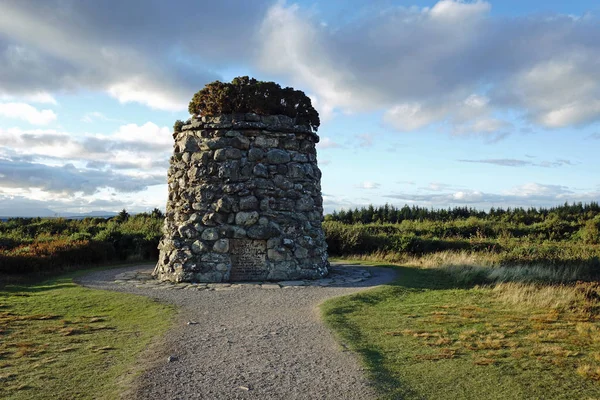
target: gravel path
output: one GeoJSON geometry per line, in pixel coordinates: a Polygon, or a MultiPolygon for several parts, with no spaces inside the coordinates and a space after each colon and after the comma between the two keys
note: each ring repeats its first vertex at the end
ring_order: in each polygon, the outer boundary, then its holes
{"type": "Polygon", "coordinates": [[[348,294],[389,282],[394,279],[394,271],[390,269],[362,266],[358,267],[336,265],[334,271],[339,275],[349,274],[353,276],[369,271],[371,277],[361,282],[352,282],[334,286],[289,287],[244,285],[206,290],[184,290],[180,287],[169,290],[158,290],[150,285],[142,285],[135,283],[115,283],[115,275],[134,271],[151,270],[153,266],[141,266],[95,272],[80,279],[79,283],[92,288],[120,291],[144,295],[176,305],[180,311],[178,322],[169,332],[162,347],[157,350],[156,359],[138,380],[134,398],[147,399],[373,399],[375,394],[364,374],[355,354],[343,350],[319,318],[318,304],[329,298],[348,294]]]}

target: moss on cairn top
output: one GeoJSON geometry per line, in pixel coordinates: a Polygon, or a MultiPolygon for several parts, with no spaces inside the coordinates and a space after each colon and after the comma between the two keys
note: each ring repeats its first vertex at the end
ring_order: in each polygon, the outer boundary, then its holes
{"type": "Polygon", "coordinates": [[[284,115],[294,119],[296,124],[309,126],[316,133],[320,124],[319,114],[314,108],[309,97],[303,92],[289,87],[283,88],[275,82],[265,82],[244,76],[234,78],[230,84],[217,81],[208,84],[194,95],[189,104],[189,113],[195,116],[214,116],[223,114],[244,113],[255,113],[261,115],[284,115]]]}

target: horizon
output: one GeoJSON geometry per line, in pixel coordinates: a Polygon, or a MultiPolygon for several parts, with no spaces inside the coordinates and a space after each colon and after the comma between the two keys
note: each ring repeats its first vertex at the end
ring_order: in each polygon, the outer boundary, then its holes
{"type": "MultiPolygon", "coordinates": [[[[350,211],[362,211],[371,208],[378,209],[382,209],[387,206],[399,211],[407,207],[413,209],[420,209],[434,212],[456,210],[467,210],[470,212],[482,212],[486,214],[491,214],[493,209],[496,212],[511,212],[515,210],[521,210],[530,211],[538,213],[546,212],[550,212],[568,207],[581,207],[585,208],[594,207],[599,207],[598,202],[592,201],[588,203],[578,202],[568,203],[568,202],[558,205],[543,207],[530,206],[528,207],[491,207],[486,209],[474,207],[466,205],[459,206],[439,207],[428,207],[420,206],[415,204],[411,205],[406,204],[398,206],[387,203],[379,205],[371,204],[358,206],[351,208],[346,208],[334,209],[330,212],[324,213],[324,216],[333,215],[350,211]]],[[[94,218],[111,218],[119,215],[119,211],[109,211],[95,210],[82,213],[66,213],[62,214],[47,210],[53,215],[20,215],[0,214],[0,220],[5,220],[17,218],[68,218],[66,219],[91,217],[94,218]]],[[[135,212],[131,212],[125,208],[118,210],[124,211],[133,216],[140,214],[150,214],[152,210],[135,212]]],[[[163,214],[166,209],[157,208],[163,214]]]]}
{"type": "Polygon", "coordinates": [[[588,203],[600,201],[600,159],[596,156],[600,141],[600,5],[591,1],[503,1],[415,0],[411,2],[376,0],[366,5],[358,1],[255,1],[228,0],[224,3],[182,1],[173,5],[158,1],[104,2],[89,4],[67,0],[3,2],[0,7],[0,215],[9,212],[73,215],[91,212],[148,212],[155,208],[164,211],[167,198],[166,173],[173,145],[172,126],[177,119],[188,120],[187,105],[194,93],[210,82],[245,75],[305,91],[320,114],[318,153],[325,213],[371,205],[418,206],[427,208],[470,207],[480,209],[519,207],[549,208],[567,203],[588,203]]]}

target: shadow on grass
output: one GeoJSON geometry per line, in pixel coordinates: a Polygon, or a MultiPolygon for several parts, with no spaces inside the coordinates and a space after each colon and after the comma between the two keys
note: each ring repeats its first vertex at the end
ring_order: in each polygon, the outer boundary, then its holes
{"type": "Polygon", "coordinates": [[[7,294],[15,296],[21,296],[48,291],[61,289],[71,287],[74,285],[70,280],[61,280],[51,283],[36,285],[8,285],[0,289],[0,296],[3,294],[7,294]]]}
{"type": "Polygon", "coordinates": [[[335,298],[324,304],[323,311],[326,322],[339,333],[342,339],[354,344],[351,349],[358,353],[367,367],[368,372],[376,390],[385,398],[403,398],[408,396],[412,398],[418,397],[418,393],[397,378],[384,366],[386,357],[379,348],[369,343],[368,339],[362,336],[360,327],[354,324],[349,316],[360,311],[361,309],[370,307],[388,299],[390,295],[389,288],[393,290],[393,297],[401,297],[417,292],[436,290],[467,289],[473,287],[476,283],[466,284],[459,284],[448,272],[437,269],[422,269],[408,266],[386,265],[377,265],[377,267],[393,268],[397,274],[396,279],[392,282],[386,284],[381,291],[377,289],[352,295],[351,298],[335,298]]]}
{"type": "Polygon", "coordinates": [[[11,287],[24,286],[28,286],[38,284],[43,284],[56,279],[65,277],[72,278],[76,278],[91,272],[110,269],[114,269],[132,266],[145,266],[152,267],[156,264],[156,260],[137,260],[112,262],[101,264],[66,266],[62,269],[49,271],[39,271],[34,273],[24,274],[12,274],[0,273],[0,290],[6,290],[11,287]]]}

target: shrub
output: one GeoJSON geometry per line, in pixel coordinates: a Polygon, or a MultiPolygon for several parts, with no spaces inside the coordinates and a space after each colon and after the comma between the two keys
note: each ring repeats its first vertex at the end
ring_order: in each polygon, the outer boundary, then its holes
{"type": "Polygon", "coordinates": [[[114,259],[114,249],[109,244],[90,241],[72,241],[61,239],[50,242],[34,243],[29,245],[17,247],[9,251],[0,251],[0,273],[13,274],[24,274],[38,272],[50,272],[61,271],[73,266],[87,266],[104,262],[114,259]]]}
{"type": "Polygon", "coordinates": [[[600,218],[596,217],[596,218],[592,220],[588,220],[585,225],[581,231],[581,236],[585,244],[600,244],[600,218]]]}
{"type": "Polygon", "coordinates": [[[260,81],[245,76],[234,78],[230,84],[217,81],[208,84],[193,96],[188,109],[191,115],[210,116],[235,113],[254,113],[264,115],[285,115],[294,119],[298,125],[308,125],[316,132],[320,124],[319,115],[312,105],[310,98],[301,91],[289,87],[283,88],[277,83],[260,81]]]}
{"type": "Polygon", "coordinates": [[[177,120],[175,123],[173,128],[175,133],[181,132],[184,125],[184,121],[180,120],[177,120]]]}

